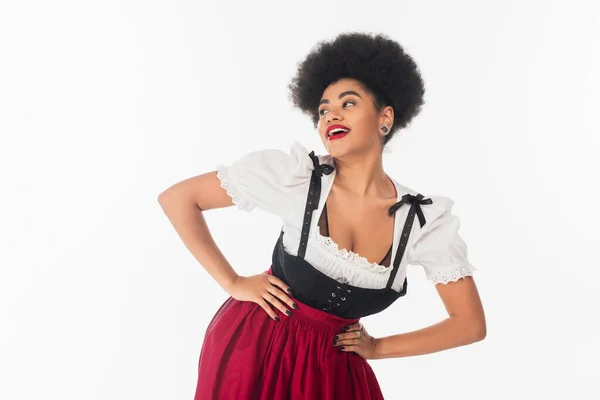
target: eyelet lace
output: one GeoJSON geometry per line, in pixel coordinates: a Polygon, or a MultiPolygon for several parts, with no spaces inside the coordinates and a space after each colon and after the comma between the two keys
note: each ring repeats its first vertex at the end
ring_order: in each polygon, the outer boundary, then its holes
{"type": "Polygon", "coordinates": [[[356,266],[368,272],[378,274],[389,274],[391,270],[391,267],[387,267],[374,262],[369,262],[367,258],[359,255],[358,253],[344,249],[339,250],[339,245],[336,243],[329,237],[321,235],[317,225],[317,229],[313,230],[314,237],[324,248],[332,254],[340,258],[347,260],[356,266]]]}
{"type": "Polygon", "coordinates": [[[243,197],[239,193],[235,187],[231,182],[227,172],[227,167],[219,164],[217,167],[217,177],[220,181],[220,186],[225,189],[227,193],[231,198],[233,203],[238,207],[242,208],[243,204],[243,197]]]}
{"type": "Polygon", "coordinates": [[[454,269],[445,271],[435,271],[429,274],[429,278],[433,284],[441,283],[446,284],[450,282],[454,282],[463,277],[468,276],[472,276],[476,269],[472,264],[468,263],[466,264],[454,269]]]}

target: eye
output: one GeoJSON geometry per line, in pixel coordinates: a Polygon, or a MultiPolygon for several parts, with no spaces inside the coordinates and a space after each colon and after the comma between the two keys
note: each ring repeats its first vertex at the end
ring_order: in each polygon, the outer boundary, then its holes
{"type": "MultiPolygon", "coordinates": [[[[355,105],[355,102],[351,101],[346,101],[341,104],[346,105],[344,104],[349,103],[355,105]]],[[[322,109],[320,110],[319,111],[319,115],[324,115],[323,111],[327,111],[326,109],[322,109]]]]}

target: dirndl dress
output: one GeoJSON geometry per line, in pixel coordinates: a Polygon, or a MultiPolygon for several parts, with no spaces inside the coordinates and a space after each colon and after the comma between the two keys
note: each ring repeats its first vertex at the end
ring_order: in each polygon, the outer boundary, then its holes
{"type": "MultiPolygon", "coordinates": [[[[291,309],[293,315],[289,317],[271,305],[281,322],[274,321],[257,303],[240,301],[230,297],[220,306],[207,328],[200,356],[195,400],[376,400],[385,399],[372,368],[366,360],[356,353],[340,351],[333,343],[333,338],[347,325],[357,322],[360,318],[343,318],[305,304],[294,298],[293,294],[288,294],[298,305],[300,309],[291,309]]],[[[265,272],[272,274],[272,267],[265,272]]]]}
{"type": "MultiPolygon", "coordinates": [[[[413,245],[413,259],[424,266],[429,277],[457,276],[454,265],[466,265],[469,269],[459,270],[462,275],[471,274],[471,265],[467,262],[467,246],[457,232],[459,221],[450,211],[453,202],[440,196],[438,202],[394,183],[398,195],[397,202],[388,209],[389,217],[406,208],[406,218],[397,218],[393,237],[397,239],[380,265],[391,266],[385,287],[371,288],[355,285],[350,281],[329,276],[305,259],[314,210],[319,210],[319,203],[325,204],[333,181],[329,178],[325,195],[321,196],[322,178],[336,172],[332,165],[320,163],[320,159],[312,150],[306,158],[306,149],[298,144],[290,156],[276,150],[251,152],[228,168],[219,167],[219,175],[224,187],[241,209],[249,210],[258,205],[265,210],[281,216],[286,223],[299,220],[295,215],[297,205],[304,205],[304,215],[299,226],[292,223],[291,234],[299,233],[297,253],[291,254],[283,244],[283,226],[273,253],[272,263],[266,272],[286,282],[294,292],[288,295],[299,305],[289,317],[271,305],[280,322],[273,320],[261,306],[253,302],[236,300],[230,297],[221,305],[207,327],[200,354],[195,400],[379,400],[385,398],[369,362],[354,352],[340,351],[332,340],[345,326],[358,322],[363,317],[381,312],[407,293],[408,281],[401,263],[408,247],[413,245]],[[414,222],[417,218],[421,229],[420,236],[409,242],[414,222]],[[422,204],[435,207],[426,207],[429,222],[428,228],[422,204]],[[295,196],[305,196],[306,202],[295,202],[295,196]],[[400,289],[393,286],[401,280],[400,289]]],[[[328,226],[326,210],[324,206],[318,227],[328,226]]]]}

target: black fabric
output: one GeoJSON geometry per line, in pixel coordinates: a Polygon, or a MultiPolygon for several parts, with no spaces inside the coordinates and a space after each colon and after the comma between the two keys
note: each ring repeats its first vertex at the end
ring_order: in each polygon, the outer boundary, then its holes
{"type": "Polygon", "coordinates": [[[390,288],[374,289],[367,289],[341,283],[316,269],[308,262],[302,258],[287,253],[283,246],[283,239],[284,233],[282,229],[273,253],[271,272],[290,286],[295,298],[310,306],[344,318],[353,318],[362,317],[380,312],[390,306],[398,298],[405,295],[407,291],[407,282],[406,278],[401,293],[390,288]]]}
{"type": "Polygon", "coordinates": [[[305,254],[310,225],[310,218],[314,210],[318,208],[320,198],[322,181],[321,180],[323,174],[328,175],[332,173],[334,169],[334,167],[327,164],[320,165],[319,163],[318,156],[312,151],[308,154],[313,163],[314,169],[312,170],[308,196],[305,208],[304,221],[301,234],[299,251],[297,255],[303,258],[305,254]]]}
{"type": "Polygon", "coordinates": [[[287,283],[298,300],[313,307],[344,318],[354,318],[363,317],[380,312],[388,307],[399,298],[406,294],[408,283],[406,277],[403,283],[400,293],[391,287],[399,268],[400,262],[405,250],[415,215],[418,215],[422,227],[426,221],[419,205],[424,204],[432,204],[432,199],[424,199],[422,195],[416,195],[407,194],[387,211],[391,215],[405,204],[410,204],[408,215],[400,240],[389,278],[385,288],[377,289],[362,288],[340,282],[321,272],[304,259],[312,217],[312,212],[317,209],[321,191],[321,178],[323,174],[328,174],[333,171],[333,167],[326,164],[320,165],[314,151],[309,154],[315,167],[312,173],[306,205],[301,236],[297,256],[292,255],[285,251],[283,244],[283,228],[281,231],[272,255],[272,274],[287,283]]]}

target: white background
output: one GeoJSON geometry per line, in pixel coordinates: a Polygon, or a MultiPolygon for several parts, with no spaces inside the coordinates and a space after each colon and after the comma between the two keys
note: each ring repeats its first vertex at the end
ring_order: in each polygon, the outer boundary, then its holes
{"type": "MultiPolygon", "coordinates": [[[[286,87],[303,57],[319,40],[330,40],[343,31],[383,32],[400,42],[420,66],[426,85],[426,105],[410,126],[397,135],[384,155],[385,170],[400,182],[427,195],[440,194],[453,198],[471,261],[478,269],[475,277],[486,311],[488,335],[483,342],[424,356],[371,361],[387,399],[467,399],[598,398],[599,354],[598,304],[600,196],[600,6],[597,1],[310,1],[296,2],[270,1],[208,2],[196,1],[4,1],[0,7],[0,399],[193,399],[199,351],[209,321],[227,295],[188,252],[158,205],[157,194],[177,181],[215,169],[216,163],[228,163],[251,150],[274,147],[287,151],[294,139],[322,154],[325,150],[310,121],[290,104],[286,87]]],[[[240,275],[256,274],[266,270],[282,222],[258,209],[248,214],[231,207],[205,213],[214,239],[240,275]]],[[[440,299],[420,268],[409,267],[410,292],[381,314],[362,319],[371,335],[384,336],[420,329],[447,317],[440,299]]]]}

